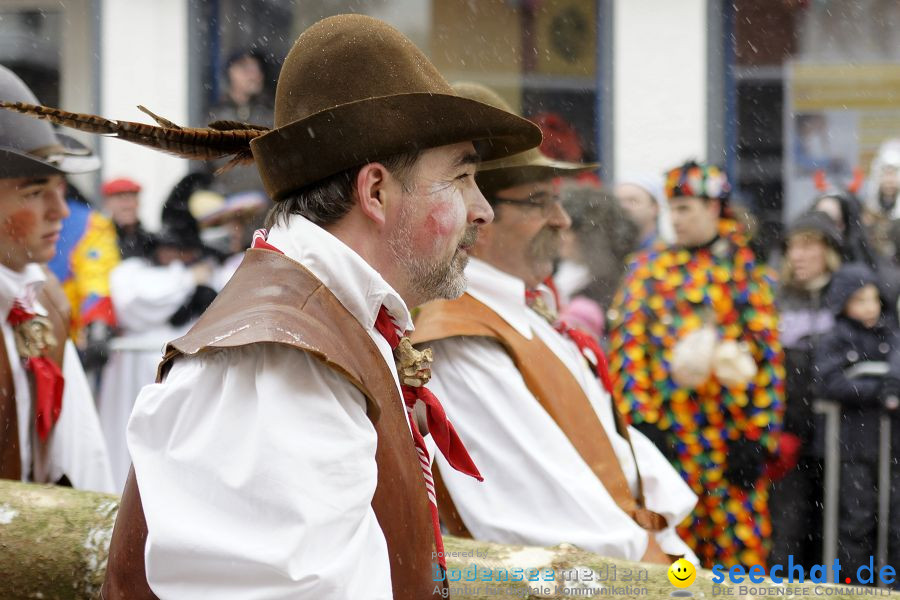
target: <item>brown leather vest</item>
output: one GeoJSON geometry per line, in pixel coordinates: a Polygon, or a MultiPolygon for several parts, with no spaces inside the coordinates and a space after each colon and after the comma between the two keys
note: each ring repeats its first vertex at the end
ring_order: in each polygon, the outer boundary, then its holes
{"type": "MultiPolygon", "coordinates": [[[[22,480],[20,448],[21,440],[20,433],[24,433],[26,442],[33,438],[32,456],[34,462],[46,452],[47,447],[28,432],[19,432],[15,391],[10,360],[18,360],[19,357],[8,357],[3,333],[0,329],[0,479],[22,480]]],[[[62,369],[65,348],[70,320],[69,303],[58,281],[48,269],[44,268],[47,280],[37,296],[38,302],[46,309],[58,344],[48,352],[48,357],[62,369]]],[[[32,401],[36,395],[32,392],[32,401]]]]}
{"type": "MultiPolygon", "coordinates": [[[[177,357],[260,343],[282,344],[303,351],[349,380],[365,397],[378,440],[376,454],[378,479],[372,505],[387,542],[394,599],[415,600],[431,597],[437,583],[433,579],[434,536],[425,486],[400,396],[389,367],[369,335],[331,292],[302,265],[276,252],[251,249],[228,284],[193,328],[185,336],[169,344],[157,377],[162,380],[177,357]]],[[[112,538],[103,596],[108,600],[139,600],[156,598],[147,584],[143,552],[148,531],[133,470],[128,476],[112,538]]],[[[300,393],[296,401],[304,401],[300,393]]]]}
{"type": "MultiPolygon", "coordinates": [[[[632,494],[610,440],[589,399],[566,365],[536,336],[530,340],[522,336],[496,313],[470,295],[465,293],[460,299],[434,301],[421,307],[412,339],[414,344],[425,344],[450,337],[469,336],[487,337],[497,340],[512,358],[530,391],[557,424],[621,509],[646,530],[658,531],[666,527],[665,517],[643,508],[643,497],[640,488],[637,498],[632,494]]],[[[436,481],[442,518],[450,533],[457,535],[469,535],[443,483],[436,481]]],[[[629,440],[628,431],[618,412],[612,408],[618,433],[629,440]]]]}

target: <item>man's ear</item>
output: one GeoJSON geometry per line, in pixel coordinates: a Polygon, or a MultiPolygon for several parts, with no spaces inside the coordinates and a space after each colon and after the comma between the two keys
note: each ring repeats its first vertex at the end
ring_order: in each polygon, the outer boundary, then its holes
{"type": "Polygon", "coordinates": [[[721,216],[722,212],[722,202],[717,199],[708,199],[707,202],[708,208],[713,217],[718,220],[721,216]]]}
{"type": "Polygon", "coordinates": [[[355,199],[363,213],[369,218],[379,225],[384,225],[386,218],[386,209],[385,198],[386,182],[389,175],[387,169],[379,163],[368,163],[361,168],[357,174],[354,191],[355,199]]]}

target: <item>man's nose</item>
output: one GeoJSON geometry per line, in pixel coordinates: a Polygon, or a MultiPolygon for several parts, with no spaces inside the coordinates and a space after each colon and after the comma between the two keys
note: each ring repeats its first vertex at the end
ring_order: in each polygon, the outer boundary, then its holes
{"type": "Polygon", "coordinates": [[[70,212],[65,199],[65,186],[50,188],[45,194],[45,198],[47,213],[50,218],[62,220],[69,216],[70,212]]]}
{"type": "Polygon", "coordinates": [[[476,186],[468,204],[467,221],[477,225],[486,225],[492,222],[494,218],[494,212],[491,206],[487,201],[479,189],[476,186]]]}
{"type": "Polygon", "coordinates": [[[557,198],[552,204],[550,208],[550,213],[547,218],[549,224],[560,229],[569,229],[572,223],[571,218],[561,203],[557,198]]]}

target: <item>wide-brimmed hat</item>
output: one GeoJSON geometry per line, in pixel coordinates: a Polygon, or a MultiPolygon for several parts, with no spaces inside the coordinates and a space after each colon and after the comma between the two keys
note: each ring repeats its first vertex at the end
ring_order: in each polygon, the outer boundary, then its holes
{"type": "Polygon", "coordinates": [[[300,36],[285,59],[276,88],[274,129],[254,139],[250,145],[267,193],[276,201],[303,187],[347,169],[393,155],[467,141],[473,141],[483,160],[508,156],[536,146],[541,142],[540,130],[531,122],[498,108],[458,96],[422,52],[406,36],[380,20],[361,15],[338,15],[315,23],[300,36]]]}
{"type": "Polygon", "coordinates": [[[230,195],[224,198],[221,204],[214,209],[206,212],[202,216],[191,210],[197,218],[202,227],[214,227],[233,219],[249,219],[258,215],[272,204],[262,191],[251,190],[230,195]]]}
{"type": "MultiPolygon", "coordinates": [[[[8,111],[0,111],[0,178],[36,177],[57,174],[90,172],[99,169],[100,162],[90,149],[73,138],[57,134],[50,123],[33,119],[24,115],[8,111]]],[[[38,104],[37,99],[24,82],[9,69],[0,65],[0,100],[38,104]]]]}
{"type": "MultiPolygon", "coordinates": [[[[476,179],[483,193],[492,193],[516,185],[541,181],[563,176],[572,176],[597,169],[600,163],[577,163],[553,159],[544,155],[537,147],[511,156],[483,162],[479,167],[476,179]]],[[[458,82],[453,85],[454,91],[461,96],[496,107],[507,112],[513,112],[513,108],[494,91],[483,85],[471,82],[458,82]]]]}

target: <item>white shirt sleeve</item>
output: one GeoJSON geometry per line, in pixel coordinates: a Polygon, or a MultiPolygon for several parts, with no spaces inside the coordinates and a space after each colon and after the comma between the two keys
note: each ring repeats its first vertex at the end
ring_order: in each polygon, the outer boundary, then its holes
{"type": "Polygon", "coordinates": [[[147,522],[146,569],[149,585],[161,600],[346,599],[392,599],[390,569],[385,539],[371,506],[377,480],[375,456],[376,431],[366,415],[364,397],[351,384],[301,351],[272,344],[260,344],[177,361],[164,383],[145,386],[138,398],[128,428],[128,440],[147,522]]]}
{"type": "Polygon", "coordinates": [[[63,364],[64,387],[61,413],[53,431],[50,450],[51,456],[50,467],[52,481],[56,481],[65,474],[75,488],[110,493],[118,492],[113,483],[109,458],[91,391],[72,340],[66,340],[63,364]]]}
{"type": "Polygon", "coordinates": [[[475,538],[502,543],[550,546],[565,542],[602,555],[639,561],[647,548],[648,534],[622,511],[550,416],[531,393],[507,352],[496,341],[485,338],[453,338],[430,344],[435,354],[432,379],[428,386],[439,398],[485,480],[481,483],[453,471],[441,456],[436,457],[441,475],[465,524],[475,538]]]}
{"type": "Polygon", "coordinates": [[[127,329],[133,331],[140,331],[166,323],[182,304],[187,301],[197,286],[191,271],[180,262],[175,262],[167,266],[154,266],[144,259],[136,257],[123,261],[110,273],[110,294],[118,322],[127,329]]]}
{"type": "Polygon", "coordinates": [[[687,544],[681,539],[675,529],[693,510],[698,497],[652,442],[647,439],[642,433],[633,427],[629,427],[629,434],[641,474],[645,501],[647,508],[664,516],[669,526],[664,530],[656,533],[657,542],[666,553],[673,555],[683,555],[696,565],[699,561],[687,544]]]}

